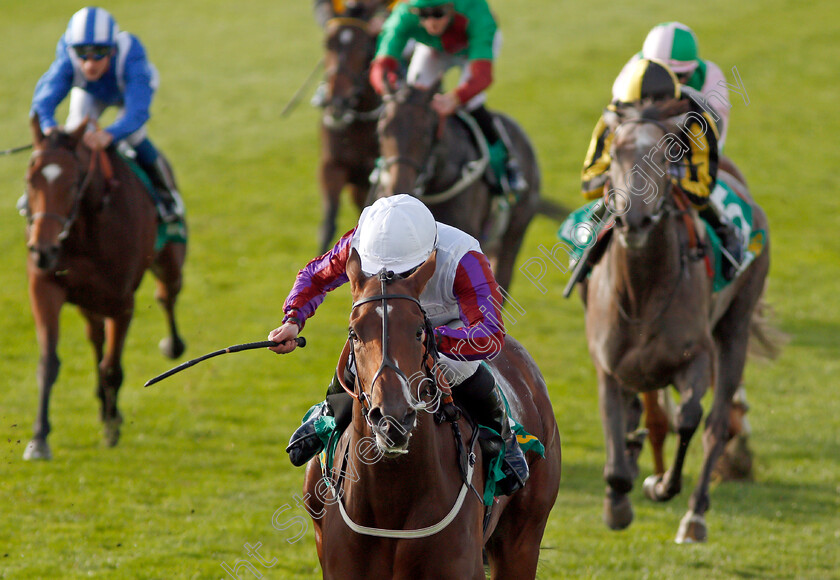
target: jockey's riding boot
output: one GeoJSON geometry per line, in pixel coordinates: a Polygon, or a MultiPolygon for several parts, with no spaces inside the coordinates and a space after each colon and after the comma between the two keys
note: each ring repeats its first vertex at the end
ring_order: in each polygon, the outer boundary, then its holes
{"type": "Polygon", "coordinates": [[[510,191],[517,197],[528,189],[528,182],[527,182],[517,160],[513,157],[509,155],[505,166],[506,170],[506,177],[510,191]]]}
{"type": "Polygon", "coordinates": [[[28,208],[28,195],[25,191],[20,197],[16,203],[16,208],[21,216],[26,217],[29,211],[28,208]]]}
{"type": "Polygon", "coordinates": [[[326,400],[312,407],[304,417],[303,422],[293,434],[286,449],[291,462],[295,466],[302,466],[324,449],[324,441],[319,437],[318,430],[326,439],[333,430],[340,433],[347,427],[352,417],[352,397],[343,390],[335,374],[327,390],[326,400]],[[334,418],[334,425],[331,429],[328,421],[317,421],[325,417],[334,418]]]}
{"type": "Polygon", "coordinates": [[[158,194],[161,203],[158,204],[161,218],[164,222],[170,223],[181,220],[184,216],[184,207],[173,176],[169,167],[162,155],[159,155],[153,164],[143,167],[149,176],[158,194]]]}
{"type": "Polygon", "coordinates": [[[727,220],[721,218],[710,204],[700,212],[700,216],[712,227],[716,234],[720,239],[724,254],[721,265],[721,273],[725,280],[732,280],[737,272],[738,268],[743,260],[743,250],[740,232],[732,223],[727,220]]]}
{"type": "Polygon", "coordinates": [[[310,101],[310,103],[313,107],[322,108],[326,107],[327,101],[327,82],[322,82],[318,84],[310,101]]]}
{"type": "Polygon", "coordinates": [[[459,403],[464,403],[468,411],[479,424],[487,426],[498,432],[505,445],[505,454],[501,469],[506,477],[496,484],[497,495],[510,495],[524,486],[529,476],[529,467],[523,452],[511,427],[505,402],[496,386],[494,376],[483,364],[474,374],[452,390],[459,403]]]}

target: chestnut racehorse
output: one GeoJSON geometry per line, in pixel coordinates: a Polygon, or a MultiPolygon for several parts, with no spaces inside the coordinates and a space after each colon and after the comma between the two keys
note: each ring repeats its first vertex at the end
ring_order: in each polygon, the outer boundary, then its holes
{"type": "Polygon", "coordinates": [[[600,406],[606,441],[607,458],[604,474],[608,487],[603,519],[614,530],[629,526],[634,515],[627,495],[638,472],[637,457],[642,445],[634,436],[642,409],[637,395],[674,385],[681,395],[676,428],[679,440],[673,466],[664,474],[645,480],[645,495],[656,501],[667,501],[680,492],[687,447],[704,414],[700,402],[707,389],[714,383],[714,399],[703,437],[705,453],[702,471],[677,534],[677,542],[705,541],[707,533],[704,515],[710,506],[709,479],[728,438],[731,401],[743,374],[749,338],[767,339],[761,332],[762,293],[769,268],[769,233],[766,215],[752,199],[743,184],[730,180],[740,197],[752,205],[753,231],[764,230],[766,246],[733,282],[714,294],[706,265],[689,243],[697,217],[672,188],[669,166],[676,159],[670,147],[679,128],[674,120],[661,120],[649,110],[625,109],[621,115],[607,111],[604,117],[615,134],[611,152],[611,204],[616,215],[613,238],[581,290],[585,306],[588,344],[598,377],[600,406]]]}
{"type": "Polygon", "coordinates": [[[382,102],[369,83],[368,70],[375,51],[376,36],[368,33],[367,24],[380,2],[370,1],[366,3],[358,3],[347,10],[347,15],[329,20],[326,26],[325,49],[326,94],[321,126],[321,147],[319,177],[323,203],[323,216],[319,234],[319,246],[322,254],[333,245],[341,192],[346,186],[359,211],[364,207],[369,188],[369,177],[374,168],[379,150],[376,128],[382,102]]]}
{"type": "Polygon", "coordinates": [[[161,341],[160,348],[165,355],[175,359],[184,352],[184,344],[178,333],[174,316],[175,301],[181,286],[181,272],[186,253],[186,243],[169,243],[156,252],[155,245],[158,223],[154,204],[143,183],[114,149],[94,155],[80,140],[88,122],[72,133],[56,131],[45,137],[35,116],[31,123],[34,147],[26,175],[28,224],[27,231],[29,292],[40,352],[37,374],[40,400],[33,438],[27,446],[23,459],[49,459],[52,453],[46,439],[50,431],[49,400],[60,366],[57,350],[60,311],[64,303],[76,304],[87,321],[87,335],[93,346],[98,368],[97,393],[99,397],[106,444],[113,447],[118,441],[122,419],[117,406],[117,395],[123,380],[121,356],[134,308],[134,295],[146,270],[151,268],[157,279],[156,297],[165,310],[170,335],[161,341]]]}
{"type": "Polygon", "coordinates": [[[322,476],[320,459],[315,457],[308,465],[303,493],[315,527],[317,549],[324,578],[485,579],[482,549],[486,549],[493,579],[534,579],[543,532],[558,491],[561,462],[559,434],[543,378],[532,358],[519,343],[508,337],[500,355],[490,362],[498,383],[504,388],[513,416],[545,445],[544,458],[529,452],[530,477],[525,487],[508,497],[499,497],[486,521],[482,496],[485,478],[483,461],[468,419],[440,416],[440,394],[445,388],[433,368],[434,338],[418,297],[435,270],[435,254],[406,279],[389,277],[385,272],[367,278],[361,271],[358,254],[354,250],[346,266],[354,302],[350,319],[350,337],[339,365],[341,370],[352,355],[356,371],[352,422],[338,441],[332,471],[322,476]]]}

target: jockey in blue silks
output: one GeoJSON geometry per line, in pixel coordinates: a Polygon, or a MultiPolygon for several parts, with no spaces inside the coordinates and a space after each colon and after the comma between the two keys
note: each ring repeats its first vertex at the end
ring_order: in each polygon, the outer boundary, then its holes
{"type": "Polygon", "coordinates": [[[58,127],[55,115],[56,107],[70,94],[69,112],[66,124],[68,130],[75,128],[86,118],[95,122],[108,107],[116,105],[120,110],[114,123],[105,128],[92,127],[84,136],[84,143],[94,151],[105,149],[113,143],[124,141],[136,152],[136,160],[152,181],[160,199],[158,208],[164,221],[174,221],[183,216],[183,206],[170,168],[164,157],[147,137],[145,125],[150,117],[149,109],[158,83],[158,72],[148,60],[144,47],[136,36],[120,30],[115,20],[105,9],[87,6],[75,13],[57,44],[55,60],[36,85],[30,113],[37,114],[43,131],[47,135],[58,127]]]}

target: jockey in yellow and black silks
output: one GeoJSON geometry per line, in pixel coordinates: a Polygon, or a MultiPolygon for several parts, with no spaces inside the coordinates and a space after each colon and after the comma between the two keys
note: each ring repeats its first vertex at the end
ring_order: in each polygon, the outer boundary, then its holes
{"type": "MultiPolygon", "coordinates": [[[[688,120],[676,136],[682,141],[686,153],[672,176],[673,182],[681,188],[700,215],[716,232],[728,252],[739,262],[742,251],[738,231],[727,221],[721,219],[720,214],[710,203],[710,194],[715,185],[718,165],[718,132],[714,119],[704,107],[696,90],[686,86],[681,86],[675,75],[664,62],[648,59],[640,59],[634,63],[622,86],[614,91],[615,98],[607,108],[614,110],[623,105],[649,101],[655,106],[668,106],[679,100],[687,106],[688,120]]],[[[610,148],[614,135],[601,116],[595,127],[582,170],[582,193],[588,200],[603,196],[611,161],[610,148]]],[[[724,269],[724,276],[731,277],[736,272],[734,267],[724,269]]]]}

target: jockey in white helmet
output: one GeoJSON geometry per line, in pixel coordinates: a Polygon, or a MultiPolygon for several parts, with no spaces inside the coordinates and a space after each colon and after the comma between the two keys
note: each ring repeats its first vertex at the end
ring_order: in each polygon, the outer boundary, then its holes
{"type": "MultiPolygon", "coordinates": [[[[283,324],[269,333],[269,339],[279,344],[270,350],[285,354],[295,349],[295,337],[329,292],[347,282],[346,265],[352,250],[357,250],[364,274],[374,275],[385,269],[401,277],[410,274],[436,251],[435,271],[419,298],[434,331],[442,369],[450,380],[456,402],[466,407],[477,421],[496,430],[505,442],[505,478],[496,489],[509,495],[521,487],[529,476],[527,463],[510,427],[506,408],[492,374],[480,361],[494,357],[503,348],[505,332],[501,314],[502,297],[488,261],[476,240],[462,231],[436,221],[426,206],[411,195],[402,194],[380,199],[362,211],[357,227],[342,237],[331,251],[311,261],[299,273],[285,302],[283,324]]],[[[314,422],[324,415],[335,416],[337,429],[343,430],[350,422],[350,397],[342,388],[336,375],[328,388],[326,401],[312,408],[292,437],[287,451],[294,466],[302,465],[323,449],[323,443],[316,432],[314,422]]]]}

